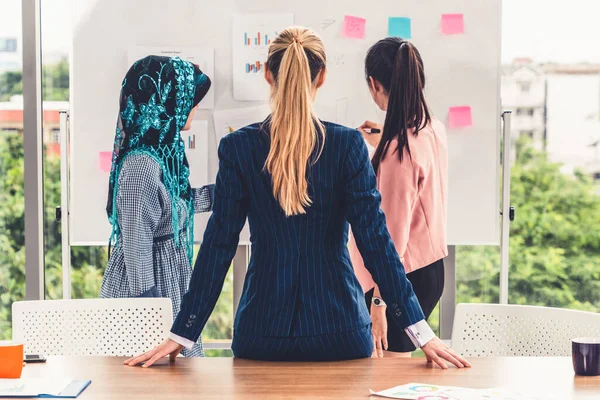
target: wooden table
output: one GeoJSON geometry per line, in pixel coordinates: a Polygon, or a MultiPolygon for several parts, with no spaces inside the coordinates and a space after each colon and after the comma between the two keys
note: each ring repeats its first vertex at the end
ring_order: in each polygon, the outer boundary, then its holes
{"type": "Polygon", "coordinates": [[[245,399],[369,399],[369,388],[377,391],[412,382],[478,388],[503,387],[526,392],[537,384],[558,399],[600,399],[600,377],[580,377],[574,375],[570,358],[490,358],[472,359],[473,368],[461,370],[454,369],[444,370],[427,365],[423,359],[370,359],[333,363],[267,363],[225,358],[179,359],[172,365],[166,360],[155,367],[148,369],[126,367],[122,365],[122,358],[97,357],[49,357],[46,364],[30,364],[24,368],[23,377],[41,377],[62,376],[77,379],[91,379],[92,383],[79,398],[83,400],[108,399],[138,399],[142,400],[159,399],[245,399]]]}

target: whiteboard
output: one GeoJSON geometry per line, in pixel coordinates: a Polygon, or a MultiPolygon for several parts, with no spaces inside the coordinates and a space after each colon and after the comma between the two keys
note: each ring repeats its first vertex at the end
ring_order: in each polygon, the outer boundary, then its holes
{"type": "MultiPolygon", "coordinates": [[[[98,169],[98,153],[112,150],[120,86],[128,67],[128,52],[140,47],[214,48],[214,110],[259,106],[264,102],[234,100],[232,77],[232,21],[235,14],[260,13],[293,13],[295,24],[310,27],[323,37],[327,50],[329,75],[316,100],[317,113],[323,119],[355,127],[367,119],[383,121],[384,116],[371,100],[364,77],[364,57],[369,46],[388,34],[388,17],[410,17],[412,25],[412,42],[419,48],[424,60],[427,77],[427,98],[434,115],[447,125],[449,107],[468,105],[472,107],[473,127],[448,130],[449,170],[448,238],[450,244],[499,244],[500,103],[499,94],[501,0],[378,0],[375,7],[372,2],[337,0],[307,0],[295,3],[272,0],[256,0],[249,2],[226,0],[201,2],[188,0],[90,0],[72,2],[73,36],[71,71],[71,138],[70,237],[73,245],[106,244],[110,233],[105,210],[109,175],[98,169]],[[363,17],[367,21],[365,39],[347,39],[341,34],[344,15],[363,17]],[[441,14],[464,13],[465,34],[445,36],[441,31],[441,14]]],[[[205,172],[209,182],[214,182],[218,165],[212,110],[198,110],[196,120],[208,120],[208,160],[205,172]]],[[[200,241],[209,214],[196,216],[196,238],[200,241]]],[[[249,239],[247,229],[242,235],[242,242],[249,239]]]]}

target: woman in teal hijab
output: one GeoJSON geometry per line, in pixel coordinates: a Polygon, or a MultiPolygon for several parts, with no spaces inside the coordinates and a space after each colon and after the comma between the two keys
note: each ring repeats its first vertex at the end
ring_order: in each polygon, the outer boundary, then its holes
{"type": "MultiPolygon", "coordinates": [[[[114,144],[107,205],[108,218],[113,228],[110,243],[114,248],[110,255],[103,281],[100,296],[104,298],[148,297],[169,297],[172,301],[174,318],[179,311],[182,297],[187,291],[192,269],[194,213],[211,211],[214,185],[193,189],[189,182],[190,170],[180,132],[190,129],[197,106],[210,88],[211,81],[195,64],[176,58],[149,56],[136,62],[129,70],[122,84],[119,114],[114,144]]],[[[195,347],[183,354],[187,356],[203,356],[201,338],[195,347]]]]}

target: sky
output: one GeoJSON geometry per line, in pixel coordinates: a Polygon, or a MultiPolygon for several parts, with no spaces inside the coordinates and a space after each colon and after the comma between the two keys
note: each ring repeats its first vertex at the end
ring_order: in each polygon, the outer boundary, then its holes
{"type": "MultiPolygon", "coordinates": [[[[575,63],[580,62],[600,63],[600,0],[503,0],[502,40],[502,63],[508,63],[518,57],[527,57],[539,62],[575,63]]],[[[71,0],[42,0],[42,18],[43,50],[50,53],[68,51],[71,39],[70,6],[71,0]]],[[[0,0],[0,36],[20,35],[21,0],[0,0]]],[[[489,1],[487,0],[468,0],[472,1],[489,1]]]]}

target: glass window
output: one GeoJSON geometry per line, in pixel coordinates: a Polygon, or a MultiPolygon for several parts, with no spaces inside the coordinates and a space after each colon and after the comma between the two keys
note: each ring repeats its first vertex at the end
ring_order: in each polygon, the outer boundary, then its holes
{"type": "Polygon", "coordinates": [[[12,338],[11,319],[11,303],[25,299],[25,258],[24,235],[24,170],[23,135],[22,68],[22,55],[17,50],[17,43],[21,41],[21,0],[3,0],[0,4],[0,172],[0,243],[0,340],[8,340],[12,338]]]}
{"type": "MultiPolygon", "coordinates": [[[[71,13],[71,0],[54,0],[50,2],[42,2],[41,16],[42,26],[42,55],[43,73],[42,77],[44,117],[44,140],[46,152],[44,152],[45,250],[46,296],[50,299],[62,298],[61,224],[56,219],[56,208],[60,206],[61,198],[60,171],[60,132],[58,122],[59,110],[69,110],[69,64],[72,36],[71,13]]],[[[71,246],[71,284],[72,298],[98,298],[102,279],[108,258],[108,248],[104,246],[71,246]]],[[[222,293],[203,333],[204,341],[230,341],[232,337],[233,317],[233,276],[230,270],[222,293]]],[[[207,350],[205,354],[217,356],[231,355],[231,351],[207,350]]],[[[107,143],[108,148],[112,148],[112,143],[107,143]]]]}
{"type": "MultiPolygon", "coordinates": [[[[516,139],[514,157],[511,175],[511,204],[516,208],[516,218],[511,224],[510,247],[509,303],[513,303],[600,311],[600,199],[593,175],[598,172],[597,151],[591,144],[598,140],[600,121],[596,114],[600,108],[600,67],[600,53],[591,50],[600,32],[600,27],[594,21],[600,10],[600,3],[592,1],[576,1],[576,6],[581,18],[568,21],[561,31],[556,30],[552,22],[562,17],[565,5],[560,2],[503,0],[502,56],[504,65],[516,64],[522,56],[530,59],[529,67],[537,72],[536,79],[541,83],[531,86],[531,92],[537,94],[534,106],[529,96],[520,97],[521,104],[505,104],[517,110],[526,108],[528,116],[536,115],[535,107],[543,117],[532,121],[535,126],[524,126],[525,130],[534,129],[537,134],[531,138],[528,132],[516,139]]],[[[513,127],[520,131],[517,121],[513,120],[513,127]]],[[[485,258],[478,263],[490,263],[490,259],[485,258]]],[[[466,267],[457,261],[458,268],[466,267]]]]}
{"type": "MultiPolygon", "coordinates": [[[[61,223],[56,218],[56,208],[61,206],[60,143],[59,111],[69,109],[69,61],[72,35],[71,24],[71,6],[69,0],[55,0],[41,3],[42,38],[42,71],[44,146],[44,201],[45,267],[46,299],[58,299],[63,297],[62,288],[62,266],[61,223]]],[[[98,298],[104,270],[107,262],[108,250],[106,246],[71,246],[71,297],[75,299],[86,298],[98,298]]]]}

